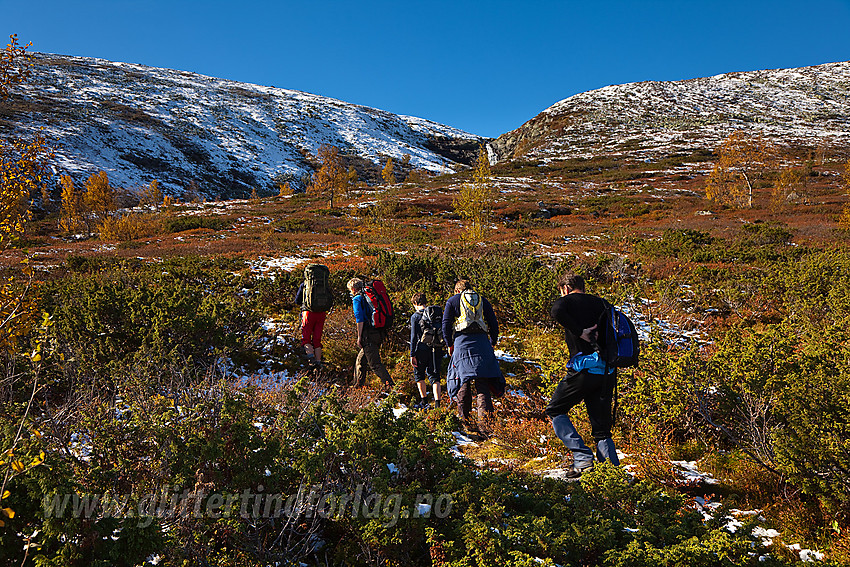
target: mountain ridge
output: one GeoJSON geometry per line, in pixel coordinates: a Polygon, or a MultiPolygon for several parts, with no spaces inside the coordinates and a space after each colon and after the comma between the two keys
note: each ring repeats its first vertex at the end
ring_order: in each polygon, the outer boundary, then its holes
{"type": "Polygon", "coordinates": [[[0,104],[0,123],[12,126],[7,131],[42,132],[56,144],[57,171],[81,178],[103,169],[117,185],[129,187],[144,185],[156,177],[167,193],[178,194],[194,181],[206,196],[243,197],[255,189],[267,192],[275,191],[278,183],[288,181],[297,186],[315,169],[314,157],[321,143],[338,146],[347,164],[356,168],[361,178],[377,177],[388,156],[400,162],[407,153],[410,166],[435,173],[454,171],[462,163],[471,163],[482,137],[421,118],[406,116],[301,91],[244,83],[187,72],[91,58],[34,53],[32,78],[15,96],[0,104]]]}
{"type": "Polygon", "coordinates": [[[480,143],[486,143],[491,164],[513,160],[542,163],[609,155],[652,161],[666,155],[713,151],[733,130],[744,128],[782,145],[814,148],[828,145],[839,152],[850,152],[850,61],[805,67],[728,73],[679,81],[644,81],[603,87],[560,100],[514,130],[492,140],[422,118],[393,113],[301,91],[228,80],[188,72],[91,58],[35,53],[32,80],[7,101],[0,101],[0,125],[11,125],[7,132],[44,133],[57,143],[57,172],[83,178],[99,170],[107,171],[114,184],[133,189],[158,179],[165,192],[179,195],[191,186],[207,197],[239,198],[252,192],[273,193],[283,181],[302,189],[317,166],[315,154],[321,144],[336,145],[348,166],[355,167],[361,180],[376,181],[389,156],[408,171],[415,167],[433,173],[453,173],[473,163],[480,143]]]}
{"type": "Polygon", "coordinates": [[[836,62],[808,67],[728,73],[679,81],[646,81],[609,86],[577,94],[555,103],[516,129],[500,136],[489,144],[496,162],[519,158],[546,161],[626,153],[636,157],[653,158],[663,153],[690,152],[699,149],[713,149],[735,129],[747,128],[780,144],[812,147],[826,142],[845,147],[850,144],[850,62],[836,62]]]}

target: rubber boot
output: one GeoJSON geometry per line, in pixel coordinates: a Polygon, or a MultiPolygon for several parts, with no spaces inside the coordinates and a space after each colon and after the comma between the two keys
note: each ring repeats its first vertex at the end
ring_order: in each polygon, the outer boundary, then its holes
{"type": "Polygon", "coordinates": [[[322,364],[322,348],[318,347],[317,347],[313,349],[313,352],[316,366],[321,366],[322,364]]]}

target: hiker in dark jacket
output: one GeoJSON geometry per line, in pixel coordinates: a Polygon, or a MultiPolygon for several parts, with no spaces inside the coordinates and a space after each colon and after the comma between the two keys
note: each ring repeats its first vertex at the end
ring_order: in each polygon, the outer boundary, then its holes
{"type": "Polygon", "coordinates": [[[316,309],[316,290],[311,298],[306,297],[307,284],[306,277],[311,268],[322,268],[326,273],[328,268],[323,265],[309,264],[305,270],[305,279],[299,286],[294,301],[301,309],[301,343],[304,355],[310,363],[320,367],[322,363],[322,335],[327,313],[333,302],[330,287],[323,286],[324,297],[326,301],[321,310],[316,310],[311,311],[308,307],[313,300],[312,307],[316,309]]]}
{"type": "Polygon", "coordinates": [[[600,367],[594,354],[597,349],[597,326],[606,308],[604,301],[599,297],[586,293],[584,280],[580,275],[566,274],[559,279],[558,288],[561,295],[552,306],[551,315],[565,330],[565,337],[573,363],[556,388],[545,412],[551,418],[555,433],[572,453],[573,463],[566,476],[570,478],[579,478],[582,472],[593,467],[594,453],[583,441],[568,417],[569,410],[583,401],[586,408],[596,446],[596,458],[600,461],[608,460],[617,466],[619,462],[611,432],[613,423],[612,406],[617,377],[615,369],[609,369],[604,364],[600,367]]]}
{"type": "Polygon", "coordinates": [[[427,387],[425,382],[426,378],[432,386],[434,401],[434,407],[439,407],[441,396],[440,369],[444,352],[440,346],[430,346],[422,341],[423,332],[421,323],[427,303],[426,295],[420,291],[413,295],[412,300],[414,311],[410,319],[410,356],[411,364],[414,370],[414,378],[420,398],[419,402],[413,406],[417,409],[427,409],[427,387]]]}
{"type": "Polygon", "coordinates": [[[456,283],[454,295],[448,299],[443,312],[443,334],[451,356],[447,377],[447,389],[450,397],[457,401],[459,414],[466,428],[472,428],[469,419],[472,402],[472,387],[475,386],[479,431],[486,436],[490,430],[488,423],[493,413],[492,393],[503,394],[505,389],[505,381],[493,348],[498,341],[499,331],[495,313],[489,301],[475,292],[467,279],[461,279],[456,283]],[[474,302],[481,300],[481,305],[470,305],[469,298],[474,302]],[[473,294],[463,294],[468,290],[473,294]]]}

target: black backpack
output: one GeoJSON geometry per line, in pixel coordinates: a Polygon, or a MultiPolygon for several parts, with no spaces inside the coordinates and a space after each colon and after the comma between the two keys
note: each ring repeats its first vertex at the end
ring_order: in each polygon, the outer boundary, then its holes
{"type": "Polygon", "coordinates": [[[598,324],[598,342],[600,359],[612,368],[631,367],[638,365],[640,346],[639,339],[633,322],[621,311],[617,309],[608,302],[603,300],[605,307],[598,324]]]}
{"type": "Polygon", "coordinates": [[[307,311],[314,312],[325,312],[330,310],[333,305],[333,299],[329,284],[329,270],[327,266],[319,264],[310,264],[304,269],[305,284],[303,294],[303,306],[307,311]]]}
{"type": "Polygon", "coordinates": [[[443,312],[441,307],[437,305],[434,305],[423,308],[419,322],[421,333],[420,342],[432,348],[444,346],[445,342],[442,330],[442,318],[443,312]]]}

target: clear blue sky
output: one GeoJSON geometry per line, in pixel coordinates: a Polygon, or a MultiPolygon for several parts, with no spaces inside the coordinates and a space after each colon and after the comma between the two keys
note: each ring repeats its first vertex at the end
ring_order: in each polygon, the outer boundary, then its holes
{"type": "Polygon", "coordinates": [[[385,1],[327,0],[274,1],[168,0],[0,0],[0,34],[17,33],[22,43],[32,41],[34,51],[94,57],[190,71],[223,78],[300,90],[403,114],[419,116],[492,138],[515,128],[558,100],[607,85],[646,80],[680,80],[734,71],[805,66],[850,59],[850,0],[820,0],[616,1],[492,0],[385,1]]]}

